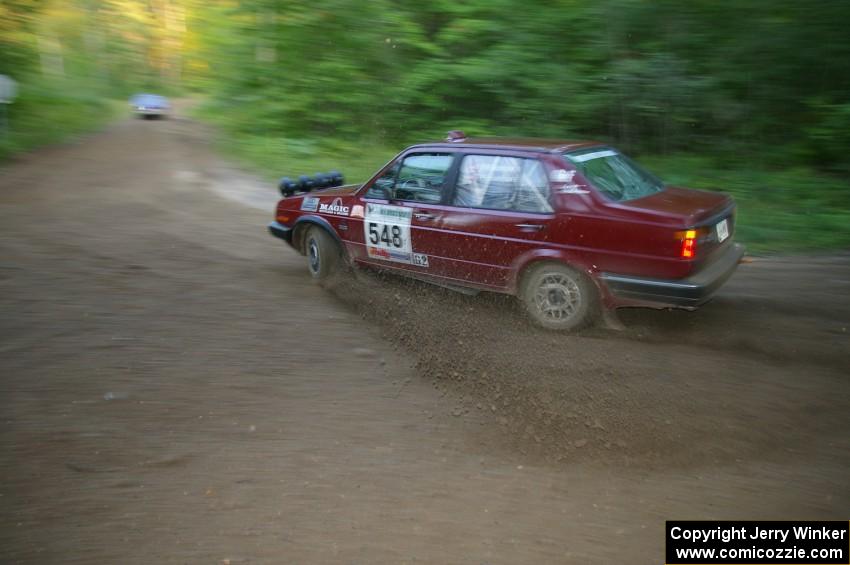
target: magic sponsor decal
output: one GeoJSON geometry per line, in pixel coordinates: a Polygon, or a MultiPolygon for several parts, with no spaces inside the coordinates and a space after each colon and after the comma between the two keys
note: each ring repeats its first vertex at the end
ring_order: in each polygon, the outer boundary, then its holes
{"type": "Polygon", "coordinates": [[[349,216],[350,212],[350,207],[342,205],[342,201],[341,198],[337,198],[329,203],[320,203],[318,212],[323,213],[342,216],[349,216]]]}

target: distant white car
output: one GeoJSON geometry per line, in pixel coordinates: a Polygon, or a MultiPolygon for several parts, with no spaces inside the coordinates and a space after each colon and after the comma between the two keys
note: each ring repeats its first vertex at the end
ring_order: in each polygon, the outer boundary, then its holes
{"type": "Polygon", "coordinates": [[[146,119],[167,118],[170,108],[169,100],[163,96],[151,94],[137,94],[131,98],[130,103],[131,107],[137,116],[146,119]]]}

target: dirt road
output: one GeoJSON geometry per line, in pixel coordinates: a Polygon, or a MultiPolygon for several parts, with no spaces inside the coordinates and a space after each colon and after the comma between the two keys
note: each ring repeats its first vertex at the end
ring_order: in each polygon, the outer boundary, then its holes
{"type": "Polygon", "coordinates": [[[599,329],[568,337],[530,329],[510,300],[495,296],[465,297],[416,283],[362,273],[342,277],[325,289],[310,284],[302,258],[265,233],[275,190],[223,162],[208,145],[209,132],[185,119],[157,122],[127,121],[72,145],[42,150],[0,170],[0,563],[662,563],[664,519],[847,519],[850,508],[850,300],[850,256],[762,259],[743,266],[716,301],[697,313],[624,311],[625,332],[599,329]]]}

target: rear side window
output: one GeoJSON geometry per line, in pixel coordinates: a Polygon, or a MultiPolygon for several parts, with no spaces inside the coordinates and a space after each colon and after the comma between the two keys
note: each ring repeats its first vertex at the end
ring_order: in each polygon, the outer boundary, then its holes
{"type": "Polygon", "coordinates": [[[595,147],[567,153],[564,155],[597,190],[611,200],[621,202],[645,197],[665,190],[662,182],[626,156],[611,148],[605,147],[595,147]]]}
{"type": "Polygon", "coordinates": [[[535,159],[485,155],[467,155],[461,163],[453,199],[454,206],[502,210],[512,210],[537,213],[549,213],[553,210],[549,201],[550,192],[546,172],[541,162],[535,159]]]}

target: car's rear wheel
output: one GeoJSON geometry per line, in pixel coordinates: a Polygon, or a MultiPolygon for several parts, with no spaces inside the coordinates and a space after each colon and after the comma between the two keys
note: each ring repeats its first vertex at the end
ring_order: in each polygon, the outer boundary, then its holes
{"type": "Polygon", "coordinates": [[[327,231],[320,227],[314,226],[308,229],[305,239],[304,248],[309,272],[315,280],[323,280],[333,273],[339,263],[340,255],[340,247],[327,231]]]}
{"type": "Polygon", "coordinates": [[[599,299],[596,287],[588,277],[571,267],[557,263],[544,263],[531,268],[523,279],[520,297],[531,320],[537,325],[547,329],[564,331],[575,330],[586,326],[593,322],[597,314],[599,299]]]}

